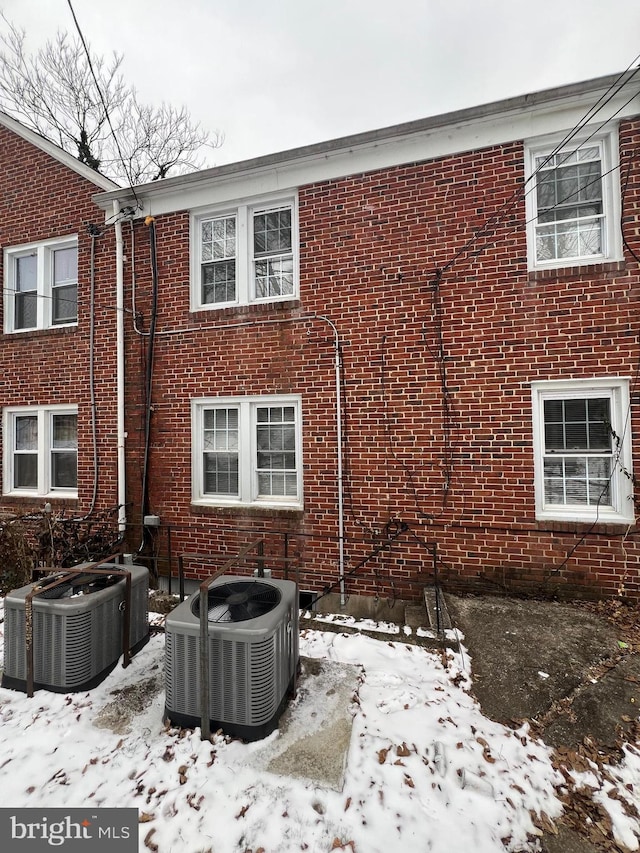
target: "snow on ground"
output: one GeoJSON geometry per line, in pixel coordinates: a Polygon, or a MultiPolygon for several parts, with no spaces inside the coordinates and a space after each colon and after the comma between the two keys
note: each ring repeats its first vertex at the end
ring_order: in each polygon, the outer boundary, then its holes
{"type": "MultiPolygon", "coordinates": [[[[562,809],[554,788],[563,780],[551,766],[549,749],[529,737],[525,728],[515,732],[485,718],[471,694],[467,655],[430,651],[391,634],[387,641],[356,634],[309,630],[301,620],[301,655],[362,667],[359,685],[352,707],[353,727],[342,792],[252,768],[249,758],[266,743],[245,744],[215,735],[212,743],[200,741],[199,732],[165,727],[162,720],[163,635],[155,635],[126,670],[119,665],[100,686],[86,693],[62,695],[40,690],[30,699],[18,692],[0,689],[0,762],[4,807],[137,807],[140,814],[140,850],[173,853],[282,853],[342,849],[358,853],[386,853],[397,850],[419,853],[494,853],[536,849],[536,829],[529,812],[557,817],[562,809]],[[95,724],[108,722],[115,691],[143,684],[149,692],[129,726],[117,732],[95,724]]],[[[602,789],[619,836],[630,849],[637,849],[638,827],[602,789]]],[[[627,763],[615,770],[621,786],[640,786],[640,758],[629,751],[627,763]]],[[[274,731],[266,745],[280,736],[274,731]]]]}

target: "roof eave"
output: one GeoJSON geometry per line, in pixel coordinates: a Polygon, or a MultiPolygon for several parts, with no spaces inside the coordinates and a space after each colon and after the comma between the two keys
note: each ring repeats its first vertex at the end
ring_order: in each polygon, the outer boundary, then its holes
{"type": "Polygon", "coordinates": [[[134,204],[136,196],[148,198],[173,193],[197,184],[214,183],[298,163],[332,157],[341,153],[374,146],[397,139],[420,135],[446,128],[490,120],[494,117],[520,113],[553,104],[561,105],[573,103],[601,91],[606,91],[617,83],[626,84],[625,75],[630,75],[638,69],[622,74],[614,74],[475,106],[395,125],[351,135],[189,173],[139,185],[134,188],[122,188],[97,195],[93,200],[102,208],[109,211],[116,200],[128,205],[134,204]]]}
{"type": "Polygon", "coordinates": [[[52,142],[5,113],[0,112],[0,124],[23,139],[41,150],[56,160],[92,183],[104,191],[118,191],[119,185],[110,179],[81,162],[52,142]]]}

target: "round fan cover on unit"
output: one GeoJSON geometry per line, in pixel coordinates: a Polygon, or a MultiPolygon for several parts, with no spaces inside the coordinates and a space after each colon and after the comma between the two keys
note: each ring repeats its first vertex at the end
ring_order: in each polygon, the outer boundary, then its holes
{"type": "MultiPolygon", "coordinates": [[[[208,622],[240,622],[256,618],[265,615],[279,604],[281,597],[280,590],[273,586],[257,581],[236,581],[212,587],[208,592],[208,622]]],[[[192,606],[193,615],[199,618],[200,614],[200,601],[199,596],[194,599],[192,606]]]]}

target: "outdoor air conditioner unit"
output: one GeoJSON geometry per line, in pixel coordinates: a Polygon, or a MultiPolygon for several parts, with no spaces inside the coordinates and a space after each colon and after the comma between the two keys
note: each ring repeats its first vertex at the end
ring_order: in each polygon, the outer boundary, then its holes
{"type": "MultiPolygon", "coordinates": [[[[294,690],[299,655],[297,586],[294,582],[276,579],[223,576],[213,582],[208,593],[209,714],[211,731],[221,729],[229,735],[251,741],[265,737],[275,729],[288,697],[294,690]]],[[[166,695],[165,718],[178,726],[195,727],[201,725],[200,680],[200,594],[196,593],[176,607],[165,619],[165,683],[166,695]]]]}
{"type": "MultiPolygon", "coordinates": [[[[123,627],[126,581],[122,574],[76,574],[96,564],[85,563],[57,575],[64,582],[32,597],[34,688],[60,692],[72,692],[90,689],[100,683],[113,668],[123,651],[123,627]]],[[[27,690],[26,617],[26,597],[35,587],[47,585],[48,578],[30,584],[6,594],[4,610],[4,671],[2,677],[2,687],[23,691],[27,690]]],[[[130,639],[129,647],[133,653],[143,646],[149,637],[148,614],[149,575],[147,568],[137,565],[122,566],[112,563],[100,564],[99,569],[128,570],[131,574],[130,639]]]]}

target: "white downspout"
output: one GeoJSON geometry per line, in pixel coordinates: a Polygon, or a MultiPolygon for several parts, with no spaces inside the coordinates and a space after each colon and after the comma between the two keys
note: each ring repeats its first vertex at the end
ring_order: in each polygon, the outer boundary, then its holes
{"type": "Polygon", "coordinates": [[[345,590],[344,561],[344,518],[343,495],[343,459],[342,446],[341,403],[340,348],[338,331],[336,325],[327,317],[323,315],[315,315],[320,319],[326,321],[333,330],[335,342],[335,372],[336,394],[336,420],[337,442],[337,482],[339,525],[339,569],[340,603],[344,607],[346,603],[345,590]]]}
{"type": "Polygon", "coordinates": [[[120,532],[124,532],[126,525],[126,478],[125,455],[125,368],[124,345],[124,260],[122,226],[120,212],[120,204],[118,200],[114,200],[114,211],[116,246],[116,305],[117,339],[116,344],[117,362],[116,366],[117,374],[117,482],[118,524],[120,532]]]}

